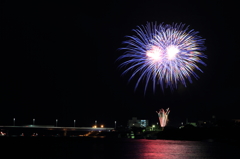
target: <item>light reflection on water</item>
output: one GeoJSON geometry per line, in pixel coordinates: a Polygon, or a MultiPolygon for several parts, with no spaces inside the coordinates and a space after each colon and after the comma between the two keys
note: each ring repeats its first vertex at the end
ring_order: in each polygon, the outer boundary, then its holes
{"type": "Polygon", "coordinates": [[[208,145],[201,142],[193,141],[184,141],[164,140],[140,140],[133,144],[135,148],[133,148],[135,149],[129,148],[132,149],[132,153],[126,155],[127,158],[134,158],[143,159],[147,159],[152,158],[150,159],[164,158],[173,159],[180,158],[178,159],[199,158],[207,158],[211,156],[207,154],[208,147],[209,149],[210,147],[208,145]]]}

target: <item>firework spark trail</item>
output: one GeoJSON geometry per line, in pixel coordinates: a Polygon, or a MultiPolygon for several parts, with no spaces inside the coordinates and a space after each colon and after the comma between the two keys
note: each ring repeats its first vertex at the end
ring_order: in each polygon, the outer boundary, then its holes
{"type": "Polygon", "coordinates": [[[166,125],[168,120],[168,116],[170,112],[169,108],[167,108],[166,111],[164,109],[160,109],[158,113],[156,110],[156,112],[158,115],[160,124],[163,129],[166,125]]]}
{"type": "Polygon", "coordinates": [[[198,75],[193,71],[196,69],[202,72],[202,71],[197,65],[197,63],[201,63],[203,65],[207,65],[200,59],[208,57],[201,52],[205,49],[204,45],[204,40],[193,30],[188,31],[188,27],[183,24],[164,25],[162,24],[159,25],[148,22],[146,26],[137,27],[137,29],[133,30],[136,34],[136,35],[126,37],[130,39],[122,42],[128,46],[119,49],[126,50],[124,54],[117,59],[127,59],[119,67],[128,66],[123,73],[124,75],[131,70],[134,70],[129,80],[129,81],[138,74],[140,74],[135,86],[135,90],[138,86],[140,81],[144,79],[146,80],[145,89],[144,93],[147,88],[149,81],[152,80],[153,84],[153,90],[155,90],[155,85],[160,84],[162,89],[169,87],[172,89],[177,87],[177,83],[182,83],[186,88],[186,78],[191,84],[192,82],[191,75],[198,80],[198,75]]]}

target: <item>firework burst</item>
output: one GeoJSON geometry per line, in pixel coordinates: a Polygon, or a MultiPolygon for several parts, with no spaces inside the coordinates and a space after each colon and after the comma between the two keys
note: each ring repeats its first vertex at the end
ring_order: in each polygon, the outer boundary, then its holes
{"type": "Polygon", "coordinates": [[[197,70],[202,71],[197,65],[197,63],[201,63],[203,65],[207,65],[200,59],[207,57],[201,52],[205,50],[204,43],[204,39],[197,35],[198,33],[193,30],[189,30],[184,24],[171,24],[173,25],[166,24],[162,24],[158,25],[153,23],[147,23],[147,26],[139,26],[133,30],[136,34],[132,36],[127,36],[128,40],[122,42],[127,46],[120,48],[126,52],[117,59],[121,59],[126,60],[119,67],[128,66],[123,73],[124,74],[130,71],[130,70],[134,70],[129,80],[131,80],[135,76],[139,76],[135,86],[135,90],[137,88],[141,80],[145,80],[145,92],[150,81],[154,82],[153,83],[153,90],[155,90],[156,85],[160,84],[162,89],[169,87],[172,89],[177,87],[178,83],[182,83],[186,88],[186,80],[192,83],[191,75],[198,80],[198,75],[193,71],[197,70]]]}
{"type": "Polygon", "coordinates": [[[169,108],[167,108],[166,111],[164,109],[160,109],[158,113],[158,111],[155,112],[158,114],[160,124],[163,129],[166,125],[168,121],[168,116],[170,112],[169,108]]]}

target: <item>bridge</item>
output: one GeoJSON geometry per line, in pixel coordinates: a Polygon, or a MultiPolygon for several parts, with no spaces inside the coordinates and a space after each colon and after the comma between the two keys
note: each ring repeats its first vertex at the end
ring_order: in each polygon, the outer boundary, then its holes
{"type": "Polygon", "coordinates": [[[2,131],[6,132],[7,137],[8,136],[12,134],[15,134],[20,132],[25,133],[34,133],[39,132],[44,133],[59,132],[63,132],[63,136],[67,136],[67,132],[81,132],[86,131],[90,132],[95,131],[110,131],[114,130],[114,128],[96,127],[60,127],[48,125],[26,125],[24,126],[0,126],[0,131],[2,131]]]}

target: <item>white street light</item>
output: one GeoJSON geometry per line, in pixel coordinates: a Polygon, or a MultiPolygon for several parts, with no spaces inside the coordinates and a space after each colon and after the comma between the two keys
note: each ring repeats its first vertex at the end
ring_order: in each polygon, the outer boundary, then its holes
{"type": "Polygon", "coordinates": [[[13,118],[13,126],[15,126],[15,118],[13,118]]]}

